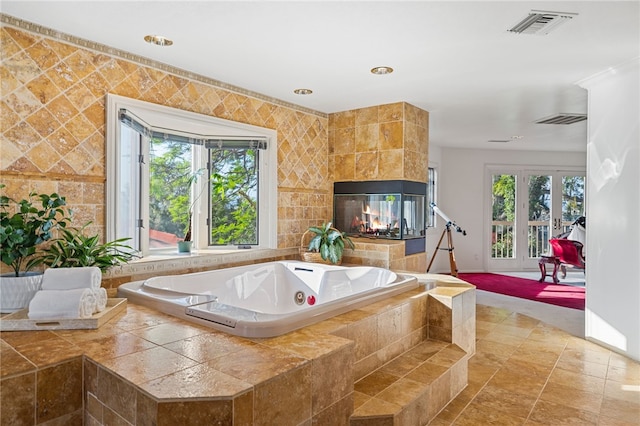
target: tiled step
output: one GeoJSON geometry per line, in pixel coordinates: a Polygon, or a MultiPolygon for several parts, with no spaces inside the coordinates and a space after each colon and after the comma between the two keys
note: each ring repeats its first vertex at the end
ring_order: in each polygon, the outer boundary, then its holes
{"type": "Polygon", "coordinates": [[[425,425],[439,413],[467,384],[467,353],[456,345],[436,340],[425,340],[359,380],[354,384],[354,411],[350,421],[350,426],[402,426],[425,425]]]}

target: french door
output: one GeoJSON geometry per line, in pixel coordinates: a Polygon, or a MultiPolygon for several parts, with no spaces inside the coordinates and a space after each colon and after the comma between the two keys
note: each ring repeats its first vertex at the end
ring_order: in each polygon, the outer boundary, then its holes
{"type": "Polygon", "coordinates": [[[549,249],[549,239],[567,233],[575,220],[585,213],[585,173],[581,171],[571,171],[520,169],[490,169],[488,185],[491,198],[489,220],[487,231],[489,245],[488,270],[499,271],[531,270],[537,268],[537,261],[540,255],[547,253],[549,249]]]}

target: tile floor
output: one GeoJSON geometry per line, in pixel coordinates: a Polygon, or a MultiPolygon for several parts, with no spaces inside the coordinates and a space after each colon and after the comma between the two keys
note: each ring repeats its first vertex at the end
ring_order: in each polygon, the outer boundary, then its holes
{"type": "Polygon", "coordinates": [[[607,349],[583,339],[584,315],[582,311],[564,308],[477,291],[477,353],[469,362],[469,383],[466,389],[433,420],[429,425],[566,425],[640,425],[640,364],[607,349]]]}

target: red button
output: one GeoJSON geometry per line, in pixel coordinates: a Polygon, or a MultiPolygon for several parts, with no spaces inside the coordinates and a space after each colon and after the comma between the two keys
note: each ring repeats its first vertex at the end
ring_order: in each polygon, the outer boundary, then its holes
{"type": "Polygon", "coordinates": [[[309,297],[308,295],[307,301],[309,305],[314,305],[316,301],[316,300],[315,296],[311,295],[309,297]]]}

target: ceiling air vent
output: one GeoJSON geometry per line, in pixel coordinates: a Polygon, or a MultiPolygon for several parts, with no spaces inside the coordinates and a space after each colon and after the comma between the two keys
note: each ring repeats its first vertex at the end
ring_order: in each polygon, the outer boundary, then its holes
{"type": "Polygon", "coordinates": [[[541,119],[536,121],[535,123],[540,124],[553,124],[566,125],[576,123],[582,121],[587,120],[587,114],[569,114],[563,113],[547,117],[541,119]]]}
{"type": "Polygon", "coordinates": [[[503,140],[491,139],[493,140],[489,140],[486,142],[491,143],[507,143],[511,141],[509,140],[503,140]]]}
{"type": "Polygon", "coordinates": [[[550,11],[533,10],[521,21],[507,31],[520,34],[531,34],[546,35],[563,23],[577,15],[577,13],[554,12],[550,11]]]}

